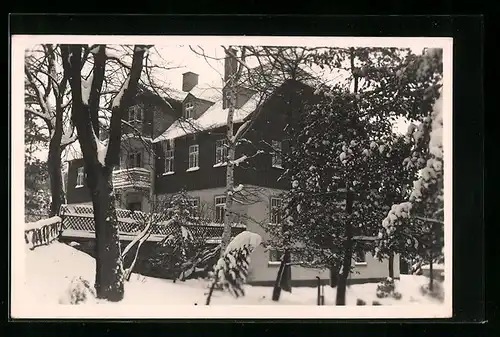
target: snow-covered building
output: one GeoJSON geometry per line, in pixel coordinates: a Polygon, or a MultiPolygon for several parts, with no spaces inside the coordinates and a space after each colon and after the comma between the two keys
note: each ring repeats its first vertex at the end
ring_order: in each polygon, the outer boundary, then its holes
{"type": "MultiPolygon", "coordinates": [[[[189,193],[202,212],[207,212],[214,222],[223,223],[225,214],[227,149],[226,130],[228,111],[227,88],[202,87],[198,83],[198,75],[192,72],[183,73],[182,91],[170,91],[169,96],[161,97],[146,90],[138,94],[124,124],[121,164],[114,172],[114,186],[121,207],[135,210],[150,211],[150,201],[159,196],[172,194],[184,189],[189,193]]],[[[247,121],[251,121],[251,125],[236,150],[236,157],[245,159],[237,162],[234,173],[235,186],[234,221],[246,224],[247,230],[260,234],[265,240],[267,235],[261,224],[279,221],[271,209],[281,202],[280,193],[291,187],[291,182],[283,175],[285,169],[280,153],[288,150],[285,129],[300,113],[306,101],[314,99],[314,89],[304,80],[290,80],[282,79],[265,95],[245,85],[238,86],[234,119],[234,130],[247,121]]],[[[274,283],[278,271],[280,253],[260,246],[253,252],[249,283],[262,285],[274,283]]],[[[67,186],[67,203],[91,204],[90,194],[85,185],[83,160],[77,157],[70,159],[67,186]]],[[[371,281],[388,277],[387,261],[380,262],[368,254],[357,257],[351,279],[361,281],[371,281]]],[[[317,276],[326,281],[331,277],[329,271],[322,271],[292,266],[292,284],[315,284],[317,276]]],[[[229,57],[226,61],[226,72],[235,66],[229,57]]],[[[396,258],[394,265],[395,277],[399,277],[399,265],[396,258]]]]}

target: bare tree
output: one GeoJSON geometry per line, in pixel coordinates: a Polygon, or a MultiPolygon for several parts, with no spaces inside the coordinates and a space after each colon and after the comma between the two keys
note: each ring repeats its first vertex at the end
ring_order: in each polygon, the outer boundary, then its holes
{"type": "Polygon", "coordinates": [[[62,45],[61,50],[64,72],[70,83],[72,95],[72,120],[77,130],[87,176],[87,183],[91,192],[96,232],[96,280],[95,284],[97,296],[112,301],[120,301],[124,296],[123,275],[123,270],[118,233],[118,224],[115,206],[115,197],[113,189],[112,174],[113,168],[119,164],[119,156],[122,130],[121,121],[132,100],[136,93],[138,82],[142,72],[144,55],[149,47],[142,45],[134,46],[132,58],[132,63],[126,78],[121,84],[119,92],[115,95],[111,105],[110,136],[106,147],[99,139],[99,126],[98,119],[100,98],[105,78],[106,63],[108,59],[105,45],[99,45],[90,47],[83,45],[62,45]],[[82,69],[87,57],[93,57],[93,71],[87,80],[82,79],[82,69]]]}
{"type": "Polygon", "coordinates": [[[65,198],[62,185],[61,164],[61,153],[70,144],[76,140],[76,134],[70,123],[69,113],[71,105],[71,99],[67,85],[68,80],[61,68],[61,57],[58,45],[45,44],[27,52],[25,60],[25,112],[29,113],[42,119],[45,124],[49,134],[48,169],[52,201],[50,207],[49,216],[56,215],[61,205],[65,202],[65,198]]]}

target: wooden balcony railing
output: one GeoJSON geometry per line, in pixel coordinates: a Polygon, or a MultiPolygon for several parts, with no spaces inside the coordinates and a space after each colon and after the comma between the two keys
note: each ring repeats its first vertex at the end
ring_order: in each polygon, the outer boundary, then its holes
{"type": "Polygon", "coordinates": [[[121,169],[113,171],[113,184],[116,189],[134,188],[139,189],[151,189],[151,174],[149,170],[145,168],[140,168],[138,167],[136,168],[121,169]]]}

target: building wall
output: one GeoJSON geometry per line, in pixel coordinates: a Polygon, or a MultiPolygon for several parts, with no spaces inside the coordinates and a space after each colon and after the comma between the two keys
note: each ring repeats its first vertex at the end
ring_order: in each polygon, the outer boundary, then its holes
{"type": "MultiPolygon", "coordinates": [[[[254,189],[258,189],[259,201],[248,205],[235,204],[235,211],[239,216],[238,221],[246,224],[247,230],[259,234],[265,240],[269,240],[269,235],[259,223],[269,222],[270,216],[270,198],[274,196],[279,196],[282,190],[252,186],[248,186],[254,189]]],[[[269,262],[269,253],[261,244],[252,254],[248,281],[258,283],[272,283],[276,278],[279,267],[278,263],[269,262]]],[[[368,253],[366,255],[366,264],[356,264],[353,259],[354,272],[348,278],[354,282],[360,282],[368,280],[382,279],[388,276],[388,260],[380,262],[368,253]]],[[[296,266],[292,266],[292,279],[295,281],[314,281],[317,276],[324,280],[330,279],[330,271],[296,266]]],[[[214,209],[214,198],[218,195],[224,195],[225,190],[224,186],[216,188],[188,191],[189,195],[200,199],[200,204],[210,211],[214,209]]],[[[399,258],[397,255],[394,260],[394,276],[399,278],[399,258]]]]}
{"type": "MultiPolygon", "coordinates": [[[[380,279],[385,278],[389,276],[388,265],[388,258],[380,261],[368,252],[366,254],[366,264],[357,264],[354,260],[352,263],[355,268],[349,277],[350,280],[371,279],[380,279]]],[[[400,275],[399,260],[399,255],[395,255],[393,269],[394,267],[394,277],[399,279],[400,275]]]]}

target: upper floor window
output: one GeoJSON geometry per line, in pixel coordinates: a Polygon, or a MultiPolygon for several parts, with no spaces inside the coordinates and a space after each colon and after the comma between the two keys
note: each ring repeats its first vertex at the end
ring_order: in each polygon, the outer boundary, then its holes
{"type": "Polygon", "coordinates": [[[173,140],[168,140],[164,142],[163,147],[164,145],[164,172],[167,173],[174,172],[174,140],[172,139],[173,140]]]}
{"type": "Polygon", "coordinates": [[[76,187],[82,187],[84,184],[84,178],[85,174],[84,171],[84,167],[82,166],[83,167],[78,167],[77,174],[76,187]]]}
{"type": "Polygon", "coordinates": [[[194,118],[194,104],[191,102],[186,102],[184,105],[184,116],[186,119],[193,118],[194,118]]]}
{"type": "Polygon", "coordinates": [[[278,168],[282,168],[282,142],[280,141],[273,140],[272,143],[273,152],[272,153],[272,166],[278,168]]]}
{"type": "Polygon", "coordinates": [[[137,105],[131,106],[128,112],[128,121],[131,123],[141,123],[143,119],[143,116],[141,107],[137,105]]]}
{"type": "Polygon", "coordinates": [[[271,203],[270,207],[271,206],[270,219],[272,224],[280,224],[282,221],[282,212],[281,208],[282,204],[282,199],[280,198],[272,197],[270,201],[271,203]]]}
{"type": "Polygon", "coordinates": [[[225,214],[226,198],[225,196],[216,196],[215,199],[215,222],[218,223],[224,223],[225,214]]]}
{"type": "Polygon", "coordinates": [[[222,139],[216,140],[216,149],[215,160],[215,164],[221,164],[226,162],[227,161],[228,151],[227,139],[223,138],[225,139],[222,139]]]}
{"type": "Polygon", "coordinates": [[[140,152],[132,152],[128,154],[128,161],[127,163],[129,168],[140,167],[142,167],[142,153],[140,152]]]}
{"type": "Polygon", "coordinates": [[[189,147],[189,169],[199,168],[199,145],[192,145],[190,146],[189,147]]]}

